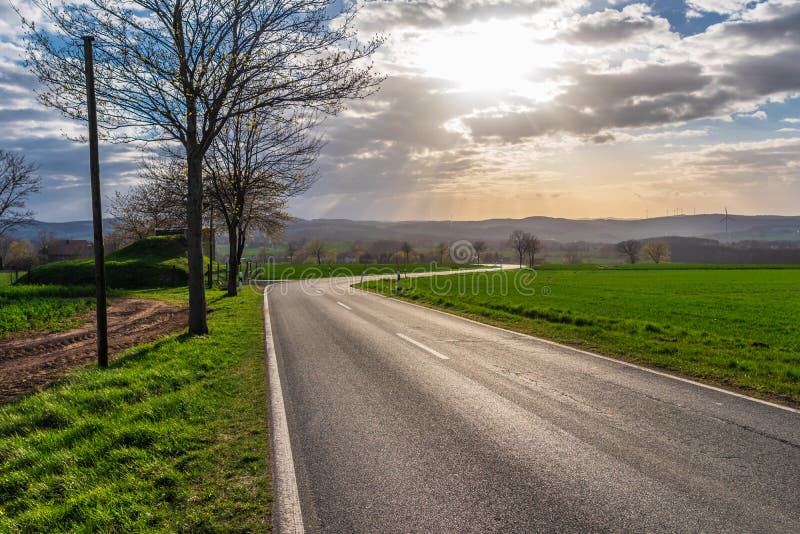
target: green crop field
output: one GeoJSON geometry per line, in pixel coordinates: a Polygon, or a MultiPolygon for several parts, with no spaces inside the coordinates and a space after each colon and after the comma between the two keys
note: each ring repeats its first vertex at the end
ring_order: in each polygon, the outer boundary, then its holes
{"type": "Polygon", "coordinates": [[[366,275],[390,275],[397,272],[406,273],[471,269],[484,267],[480,265],[450,263],[436,264],[417,263],[401,264],[324,264],[320,265],[314,264],[278,264],[272,263],[258,266],[256,273],[258,279],[284,280],[307,279],[329,277],[344,277],[366,275]]]}
{"type": "Polygon", "coordinates": [[[682,375],[741,390],[753,395],[780,400],[795,404],[800,403],[800,334],[796,323],[800,313],[800,268],[738,268],[706,266],[651,267],[604,269],[588,266],[571,269],[564,267],[531,271],[511,271],[488,273],[470,273],[404,281],[405,289],[398,296],[393,283],[386,281],[364,283],[366,288],[468,316],[490,323],[643,364],[667,369],[682,375]]]}
{"type": "MultiPolygon", "coordinates": [[[[268,464],[268,428],[260,294],[247,291],[237,298],[224,298],[219,290],[207,294],[213,311],[209,316],[210,336],[175,335],[127,351],[105,371],[89,365],[74,372],[56,386],[0,407],[0,532],[269,532],[271,499],[268,464]]],[[[187,302],[186,289],[155,293],[150,296],[187,302]]]]}
{"type": "Polygon", "coordinates": [[[29,329],[41,329],[51,331],[59,331],[73,327],[84,321],[88,312],[94,308],[94,288],[89,286],[37,286],[15,285],[13,286],[0,286],[0,339],[11,333],[29,329]]]}

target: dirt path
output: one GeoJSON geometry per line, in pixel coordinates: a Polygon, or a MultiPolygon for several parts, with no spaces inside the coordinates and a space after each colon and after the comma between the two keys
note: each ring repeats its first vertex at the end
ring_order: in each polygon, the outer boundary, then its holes
{"type": "MultiPolygon", "coordinates": [[[[36,335],[25,337],[17,336],[0,342],[0,405],[9,402],[15,398],[50,385],[74,367],[96,359],[96,335],[93,319],[80,327],[60,333],[36,335]]],[[[118,299],[111,302],[108,309],[109,327],[109,352],[112,357],[133,346],[151,341],[184,328],[187,322],[188,311],[163,302],[146,299],[118,299]]]]}

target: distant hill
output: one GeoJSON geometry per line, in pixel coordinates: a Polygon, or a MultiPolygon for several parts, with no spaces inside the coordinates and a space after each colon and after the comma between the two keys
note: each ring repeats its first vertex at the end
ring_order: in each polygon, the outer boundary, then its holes
{"type": "MultiPolygon", "coordinates": [[[[721,213],[653,218],[637,220],[603,219],[569,219],[545,217],[530,217],[523,219],[492,219],[481,221],[413,221],[391,222],[332,219],[296,220],[288,224],[285,236],[287,240],[320,239],[331,241],[345,241],[408,240],[418,246],[428,246],[441,241],[451,242],[459,239],[482,240],[492,243],[505,242],[512,231],[518,229],[534,233],[542,239],[566,242],[581,241],[599,243],[614,243],[627,239],[641,239],[659,236],[696,237],[728,242],[755,240],[764,241],[800,241],[800,216],[781,216],[765,215],[753,216],[731,215],[726,233],[721,213]]],[[[92,239],[92,221],[79,221],[60,223],[36,222],[15,232],[18,237],[35,240],[41,230],[49,232],[56,238],[73,239],[92,239]]],[[[104,231],[113,229],[114,219],[105,219],[104,231]]]]}
{"type": "MultiPolygon", "coordinates": [[[[30,224],[17,228],[12,234],[19,239],[36,240],[41,232],[46,232],[50,234],[55,238],[60,239],[93,240],[93,225],[91,220],[90,220],[57,223],[34,221],[30,224]]],[[[114,229],[115,219],[104,219],[103,224],[103,229],[106,233],[114,229]]]]}
{"type": "Polygon", "coordinates": [[[296,220],[288,225],[285,237],[290,240],[303,239],[320,239],[334,241],[408,240],[417,245],[431,245],[439,241],[451,242],[458,239],[483,240],[490,242],[504,242],[512,231],[519,229],[536,234],[540,239],[564,242],[582,241],[600,243],[614,243],[627,239],[641,239],[659,236],[700,237],[727,242],[750,240],[777,241],[781,240],[800,241],[800,216],[730,216],[726,233],[721,213],[704,215],[680,216],[635,220],[598,219],[580,220],[545,217],[531,217],[523,219],[493,219],[481,221],[415,221],[399,222],[357,221],[338,219],[296,220]]]}

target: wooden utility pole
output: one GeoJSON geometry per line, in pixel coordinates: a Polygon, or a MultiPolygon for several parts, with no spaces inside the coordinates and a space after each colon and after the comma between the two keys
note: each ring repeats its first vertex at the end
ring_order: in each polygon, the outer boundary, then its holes
{"type": "Polygon", "coordinates": [[[107,308],[102,221],[100,186],[98,133],[93,60],[93,36],[83,36],[89,129],[90,168],[93,220],[96,294],[97,340],[98,365],[104,368],[108,366],[107,308]]]}

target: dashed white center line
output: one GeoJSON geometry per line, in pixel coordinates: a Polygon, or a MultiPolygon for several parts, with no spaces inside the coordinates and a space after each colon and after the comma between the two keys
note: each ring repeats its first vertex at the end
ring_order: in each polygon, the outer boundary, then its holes
{"type": "Polygon", "coordinates": [[[408,337],[401,333],[395,334],[402,339],[435,356],[443,360],[449,360],[449,358],[441,353],[431,348],[408,337]]]}
{"type": "Polygon", "coordinates": [[[352,311],[352,308],[348,306],[341,302],[337,301],[337,304],[342,307],[349,311],[352,311]]]}

